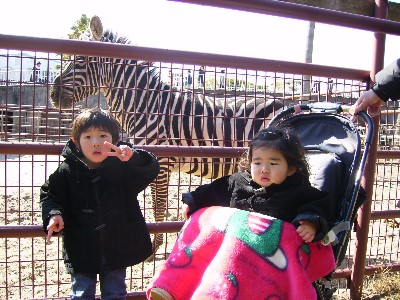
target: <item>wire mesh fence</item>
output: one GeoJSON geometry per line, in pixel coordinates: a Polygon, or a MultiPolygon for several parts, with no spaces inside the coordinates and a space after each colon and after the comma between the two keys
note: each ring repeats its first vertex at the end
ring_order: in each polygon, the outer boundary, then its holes
{"type": "MultiPolygon", "coordinates": [[[[82,87],[82,94],[71,94],[68,105],[55,105],[52,93],[55,89],[73,87],[77,86],[77,78],[72,77],[70,83],[57,81],[54,76],[45,80],[32,82],[4,72],[0,78],[0,142],[4,145],[15,145],[14,150],[7,153],[2,151],[0,155],[0,226],[41,225],[41,213],[39,203],[40,187],[63,159],[59,154],[40,149],[41,145],[56,144],[59,150],[71,135],[71,122],[84,107],[100,106],[111,111],[119,120],[123,129],[121,138],[139,146],[144,145],[179,146],[183,149],[209,147],[207,155],[195,154],[181,150],[169,156],[162,156],[161,164],[166,167],[174,165],[173,172],[169,175],[165,208],[156,215],[150,186],[140,196],[140,204],[147,222],[176,221],[182,221],[181,210],[181,193],[194,189],[201,184],[209,182],[211,178],[222,174],[220,170],[230,170],[258,128],[265,126],[274,115],[283,107],[299,103],[332,102],[347,105],[354,103],[366,88],[363,81],[343,78],[312,76],[306,74],[233,68],[222,66],[203,66],[204,72],[199,80],[201,65],[189,64],[131,61],[120,59],[119,66],[125,71],[133,69],[154,78],[155,85],[139,86],[135,77],[133,86],[124,81],[122,86],[107,86],[103,83],[86,82],[82,87]],[[144,95],[157,94],[157,102],[144,101],[139,103],[135,100],[144,95]],[[32,144],[40,148],[33,153],[19,149],[25,143],[32,144]],[[224,152],[227,148],[234,149],[232,157],[224,152]],[[174,99],[168,103],[162,99],[174,99]],[[160,121],[167,120],[167,126],[160,121]],[[196,176],[195,173],[208,176],[196,176]]],[[[61,255],[61,239],[46,246],[43,235],[29,237],[2,237],[0,251],[0,299],[54,298],[69,295],[70,279],[65,271],[61,255]]],[[[382,216],[371,220],[367,256],[367,267],[399,264],[399,218],[382,216]]],[[[399,206],[399,160],[391,158],[381,158],[377,161],[372,210],[376,212],[396,211],[399,206]]],[[[167,259],[178,233],[162,233],[163,241],[152,260],[144,262],[129,269],[127,275],[128,290],[132,292],[143,291],[157,269],[167,259]]],[[[399,102],[389,102],[383,107],[379,132],[379,151],[399,150],[399,102]]],[[[352,234],[347,253],[340,269],[345,273],[352,269],[356,234],[352,234]]],[[[62,65],[88,63],[87,57],[73,56],[66,60],[56,60],[62,65]]],[[[92,76],[97,79],[107,67],[111,65],[110,61],[99,62],[92,76]]],[[[348,274],[331,282],[332,286],[347,288],[348,274]]],[[[33,59],[23,54],[12,54],[25,65],[30,65],[33,59]]],[[[42,64],[51,65],[55,54],[50,53],[40,58],[42,64]]],[[[365,131],[364,124],[359,123],[359,129],[362,136],[365,131]]],[[[9,54],[2,54],[2,59],[9,60],[9,54]]]]}

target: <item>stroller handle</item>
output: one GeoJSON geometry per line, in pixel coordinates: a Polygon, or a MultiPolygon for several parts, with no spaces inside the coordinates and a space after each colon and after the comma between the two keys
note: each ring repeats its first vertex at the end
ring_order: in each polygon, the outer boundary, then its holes
{"type": "MultiPolygon", "coordinates": [[[[349,112],[350,106],[342,105],[337,103],[325,102],[314,102],[316,103],[302,104],[296,105],[287,108],[278,114],[271,120],[270,124],[276,123],[280,120],[287,116],[299,113],[303,111],[309,112],[324,113],[328,113],[339,114],[343,112],[349,112]]],[[[374,132],[374,125],[369,115],[366,112],[362,111],[356,114],[367,124],[368,129],[366,135],[365,143],[369,145],[371,144],[374,132]]]]}
{"type": "Polygon", "coordinates": [[[371,144],[374,132],[374,125],[372,120],[370,116],[364,111],[360,111],[360,112],[356,114],[356,115],[361,117],[365,123],[367,123],[368,130],[366,136],[365,144],[371,144]]]}
{"type": "Polygon", "coordinates": [[[285,117],[290,115],[299,113],[303,111],[314,112],[319,112],[334,113],[338,114],[342,112],[343,112],[343,110],[341,104],[332,103],[328,102],[314,102],[316,103],[302,104],[296,105],[287,108],[275,116],[271,121],[271,123],[278,122],[276,121],[280,120],[285,117]]]}

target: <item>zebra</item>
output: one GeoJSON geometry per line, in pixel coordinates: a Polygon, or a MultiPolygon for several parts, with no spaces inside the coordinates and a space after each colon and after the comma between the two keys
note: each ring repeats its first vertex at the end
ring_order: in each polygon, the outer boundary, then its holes
{"type": "MultiPolygon", "coordinates": [[[[206,96],[188,91],[176,91],[162,81],[157,67],[153,63],[123,59],[77,56],[54,81],[50,96],[51,100],[55,107],[70,108],[78,101],[98,93],[101,86],[111,111],[116,112],[116,116],[136,145],[220,146],[233,147],[243,147],[262,126],[266,126],[271,117],[282,109],[282,102],[263,98],[245,99],[229,99],[206,96]]],[[[152,206],[155,222],[164,221],[167,204],[169,178],[172,172],[180,171],[207,178],[217,178],[237,171],[237,167],[234,159],[210,158],[158,157],[161,168],[158,178],[151,184],[152,206]]],[[[130,40],[110,30],[104,30],[100,18],[95,15],[90,21],[91,40],[114,43],[131,44],[130,40]]],[[[155,234],[153,242],[154,253],[163,243],[163,234],[155,234]]]]}

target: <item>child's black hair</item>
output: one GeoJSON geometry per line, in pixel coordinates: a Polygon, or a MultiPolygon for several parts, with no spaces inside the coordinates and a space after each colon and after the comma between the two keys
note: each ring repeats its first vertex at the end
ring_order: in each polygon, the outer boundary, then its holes
{"type": "Polygon", "coordinates": [[[261,130],[256,134],[250,143],[244,157],[239,164],[240,171],[250,171],[250,165],[252,160],[253,150],[261,148],[268,148],[276,150],[282,153],[288,164],[288,166],[293,166],[296,168],[296,172],[300,174],[303,178],[309,181],[309,167],[305,155],[305,151],[296,132],[291,127],[283,127],[269,126],[269,127],[261,130]]]}
{"type": "Polygon", "coordinates": [[[113,117],[109,111],[98,108],[91,108],[83,111],[76,117],[72,124],[72,138],[78,143],[82,133],[92,127],[96,128],[100,128],[108,132],[112,135],[112,143],[115,144],[119,141],[120,125],[117,120],[113,117]]]}

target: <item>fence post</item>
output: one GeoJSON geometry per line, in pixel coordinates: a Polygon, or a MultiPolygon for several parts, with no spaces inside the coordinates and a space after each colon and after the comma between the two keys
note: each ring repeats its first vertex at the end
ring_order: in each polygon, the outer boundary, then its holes
{"type": "MultiPolygon", "coordinates": [[[[366,163],[364,174],[361,183],[366,190],[367,200],[361,207],[358,212],[357,222],[356,243],[353,268],[351,276],[350,298],[354,300],[360,300],[362,296],[362,292],[366,259],[366,253],[368,241],[369,226],[371,215],[371,208],[376,166],[380,116],[372,118],[374,125],[374,135],[366,163]]],[[[374,81],[376,73],[383,68],[385,40],[385,34],[376,32],[375,35],[375,51],[373,59],[373,64],[370,77],[374,81]]],[[[388,4],[386,0],[375,0],[375,17],[386,19],[388,11],[388,4]]]]}

